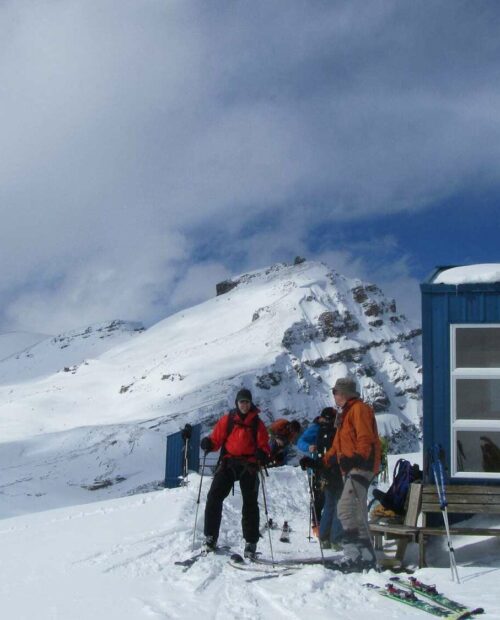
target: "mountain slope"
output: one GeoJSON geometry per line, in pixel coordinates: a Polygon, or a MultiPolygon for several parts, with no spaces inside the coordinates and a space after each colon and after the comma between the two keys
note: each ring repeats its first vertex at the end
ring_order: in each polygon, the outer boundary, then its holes
{"type": "Polygon", "coordinates": [[[115,320],[88,326],[82,329],[78,329],[54,336],[45,336],[34,334],[0,334],[0,385],[31,381],[60,371],[73,372],[75,366],[84,362],[87,357],[97,357],[109,349],[145,330],[140,323],[135,323],[115,320]],[[7,350],[11,351],[7,355],[3,355],[7,350]]]}

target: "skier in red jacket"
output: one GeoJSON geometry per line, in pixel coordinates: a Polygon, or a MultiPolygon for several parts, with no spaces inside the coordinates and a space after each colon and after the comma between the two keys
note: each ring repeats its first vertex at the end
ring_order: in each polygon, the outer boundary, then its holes
{"type": "Polygon", "coordinates": [[[266,464],[270,458],[269,436],[264,424],[258,415],[260,410],[253,404],[251,391],[242,388],[237,394],[235,402],[236,407],[220,419],[209,436],[203,438],[200,445],[205,452],[221,450],[219,461],[207,498],[205,513],[204,532],[205,536],[204,551],[208,552],[216,550],[222,514],[223,502],[230,492],[235,482],[239,481],[243,499],[242,514],[242,528],[245,541],[245,557],[254,557],[259,537],[259,513],[258,498],[259,480],[258,475],[259,467],[266,464]]]}

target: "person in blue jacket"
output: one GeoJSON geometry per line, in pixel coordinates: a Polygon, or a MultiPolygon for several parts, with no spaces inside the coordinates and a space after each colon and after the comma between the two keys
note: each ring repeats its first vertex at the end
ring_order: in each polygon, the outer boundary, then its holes
{"type": "MultiPolygon", "coordinates": [[[[313,532],[320,538],[321,547],[339,549],[343,533],[341,524],[337,516],[337,502],[343,487],[342,476],[338,465],[334,465],[329,469],[321,469],[312,472],[313,478],[314,506],[318,522],[313,524],[313,532]]],[[[332,444],[336,429],[335,424],[336,413],[332,407],[326,407],[307,429],[301,434],[296,446],[309,456],[304,459],[310,458],[321,459],[332,444]]]]}

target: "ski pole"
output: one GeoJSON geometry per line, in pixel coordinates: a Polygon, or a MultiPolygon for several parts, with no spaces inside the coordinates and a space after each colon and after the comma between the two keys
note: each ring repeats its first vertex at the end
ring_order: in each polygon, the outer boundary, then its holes
{"type": "MultiPolygon", "coordinates": [[[[312,500],[310,496],[309,509],[309,524],[308,535],[308,539],[310,542],[312,537],[311,534],[312,527],[313,513],[313,509],[312,500]]],[[[307,471],[308,475],[308,477],[313,475],[314,474],[310,474],[307,471]]]]}
{"type": "Polygon", "coordinates": [[[436,444],[432,447],[431,460],[435,483],[446,532],[450,561],[450,568],[453,582],[456,576],[457,583],[460,584],[455,555],[450,532],[447,508],[447,500],[445,492],[444,474],[443,465],[440,456],[440,447],[436,444]]]}
{"type": "MultiPolygon", "coordinates": [[[[269,523],[269,517],[267,505],[267,501],[265,487],[265,479],[263,471],[264,467],[259,467],[259,471],[261,479],[262,492],[265,514],[266,518],[266,522],[269,523]]],[[[271,535],[271,528],[268,528],[269,541],[271,558],[273,567],[275,566],[271,535]]],[[[267,470],[266,473],[267,475],[267,470]]]]}
{"type": "MultiPolygon", "coordinates": [[[[310,498],[310,514],[312,510],[313,519],[315,523],[318,523],[317,515],[314,500],[314,493],[312,484],[311,477],[308,472],[306,472],[308,481],[310,498]]],[[[323,564],[325,564],[324,552],[321,545],[321,541],[319,538],[320,548],[320,552],[323,564]]]]}
{"type": "Polygon", "coordinates": [[[200,500],[202,487],[202,483],[204,475],[205,465],[207,454],[205,450],[203,457],[201,474],[199,488],[198,492],[196,509],[193,533],[192,547],[192,551],[194,551],[195,539],[196,533],[196,529],[200,500]]]}
{"type": "Polygon", "coordinates": [[[181,435],[184,440],[183,457],[183,467],[182,476],[184,485],[188,485],[188,477],[189,455],[189,443],[191,438],[192,432],[192,427],[188,422],[182,430],[181,435]]]}

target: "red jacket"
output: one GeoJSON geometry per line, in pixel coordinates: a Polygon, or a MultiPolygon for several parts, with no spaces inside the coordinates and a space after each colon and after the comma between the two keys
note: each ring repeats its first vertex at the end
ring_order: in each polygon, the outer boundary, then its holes
{"type": "Polygon", "coordinates": [[[223,458],[236,457],[240,457],[245,458],[249,461],[256,462],[255,453],[257,448],[262,449],[268,456],[270,455],[269,438],[267,430],[262,420],[258,417],[259,409],[254,406],[246,416],[240,416],[236,409],[223,416],[216,424],[210,436],[214,451],[219,450],[223,445],[225,440],[225,449],[226,453],[223,458]],[[229,435],[227,435],[228,424],[230,416],[234,416],[233,427],[229,435]],[[255,441],[255,420],[257,417],[257,432],[255,441]]]}

